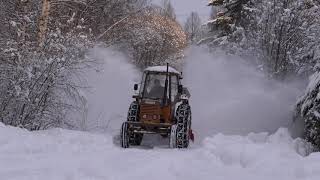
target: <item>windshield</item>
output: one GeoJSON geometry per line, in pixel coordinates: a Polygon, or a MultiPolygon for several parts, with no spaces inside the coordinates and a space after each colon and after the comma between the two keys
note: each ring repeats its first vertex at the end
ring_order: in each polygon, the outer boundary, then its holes
{"type": "Polygon", "coordinates": [[[146,77],[144,86],[143,95],[144,98],[156,99],[160,99],[163,98],[165,87],[165,83],[166,75],[162,74],[148,74],[146,77]]]}
{"type": "MultiPolygon", "coordinates": [[[[142,88],[140,93],[142,94],[143,98],[156,99],[163,99],[164,94],[165,90],[165,85],[166,75],[162,73],[150,73],[146,75],[144,75],[144,76],[142,84],[142,88]]],[[[178,79],[176,75],[172,75],[168,77],[168,84],[167,99],[171,99],[172,100],[170,101],[174,101],[177,95],[178,79]],[[171,87],[171,91],[170,93],[170,89],[171,87]],[[171,98],[170,97],[171,94],[171,98]]]]}

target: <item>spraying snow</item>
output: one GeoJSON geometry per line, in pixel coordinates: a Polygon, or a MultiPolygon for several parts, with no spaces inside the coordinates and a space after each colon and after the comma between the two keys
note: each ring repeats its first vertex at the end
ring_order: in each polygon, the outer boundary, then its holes
{"type": "MultiPolygon", "coordinates": [[[[185,79],[185,83],[192,93],[191,102],[193,114],[193,128],[199,141],[207,136],[218,133],[246,135],[251,132],[274,132],[281,127],[287,127],[291,124],[293,106],[301,90],[296,85],[279,83],[275,81],[267,79],[262,73],[257,71],[254,67],[249,66],[245,61],[237,57],[228,56],[220,54],[213,55],[199,48],[192,48],[186,53],[185,65],[183,69],[185,79]]],[[[91,52],[91,57],[99,61],[100,65],[100,72],[91,72],[87,75],[89,84],[92,88],[91,92],[87,94],[89,111],[88,122],[89,129],[98,128],[102,128],[117,133],[122,122],[125,121],[128,107],[132,100],[133,88],[133,84],[140,81],[141,75],[135,67],[127,60],[125,56],[110,49],[95,48],[91,52]]]]}
{"type": "Polygon", "coordinates": [[[216,133],[239,134],[243,135],[252,132],[274,132],[281,127],[288,127],[292,119],[292,110],[297,98],[301,91],[296,85],[279,83],[275,81],[269,80],[260,72],[258,72],[255,68],[250,66],[241,58],[218,54],[212,55],[205,51],[198,48],[192,48],[188,53],[184,70],[186,83],[189,87],[192,95],[191,99],[191,103],[193,110],[193,127],[199,136],[203,138],[216,133]]]}
{"type": "Polygon", "coordinates": [[[131,97],[133,92],[133,85],[140,80],[140,72],[130,63],[129,63],[124,55],[111,49],[95,48],[88,54],[91,58],[98,62],[97,70],[88,72],[86,76],[87,78],[88,86],[91,88],[86,92],[88,101],[88,120],[86,124],[88,130],[102,130],[114,131],[118,132],[121,123],[126,120],[127,113],[129,105],[132,101],[131,97]]]}

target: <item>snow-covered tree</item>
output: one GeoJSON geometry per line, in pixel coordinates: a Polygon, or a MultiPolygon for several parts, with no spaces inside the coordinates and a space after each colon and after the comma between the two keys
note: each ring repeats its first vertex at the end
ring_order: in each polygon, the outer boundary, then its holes
{"type": "Polygon", "coordinates": [[[201,20],[197,12],[191,12],[190,16],[188,17],[184,26],[184,29],[187,35],[188,39],[192,44],[197,42],[199,40],[201,31],[201,20]]]}
{"type": "Polygon", "coordinates": [[[142,68],[152,65],[158,65],[165,64],[169,60],[173,61],[180,58],[182,50],[186,47],[187,43],[187,39],[185,34],[182,28],[178,22],[159,13],[152,8],[150,8],[138,14],[133,15],[121,23],[113,30],[114,34],[111,34],[111,39],[116,40],[116,44],[122,48],[123,50],[127,51],[134,61],[136,65],[142,68]]]}
{"type": "Polygon", "coordinates": [[[212,0],[209,5],[219,7],[220,12],[217,13],[216,17],[207,23],[211,28],[211,32],[200,42],[208,45],[214,48],[220,48],[229,53],[237,54],[243,56],[250,56],[259,60],[259,65],[272,76],[278,78],[283,79],[287,76],[292,75],[306,76],[311,70],[318,58],[315,52],[319,46],[319,18],[319,7],[318,2],[310,0],[268,0],[264,1],[256,0],[212,0]]]}
{"type": "Polygon", "coordinates": [[[162,0],[162,8],[160,12],[161,15],[164,16],[165,16],[174,20],[176,19],[176,16],[175,11],[172,5],[170,0],[162,0]]]}
{"type": "Polygon", "coordinates": [[[309,84],[304,95],[300,98],[297,104],[296,109],[295,121],[303,121],[304,127],[304,136],[307,141],[311,143],[315,146],[317,150],[320,150],[320,95],[320,71],[319,64],[315,67],[316,71],[310,78],[309,84]]]}
{"type": "MultiPolygon", "coordinates": [[[[82,16],[85,20],[85,22],[88,26],[92,28],[93,34],[97,37],[105,32],[111,26],[116,23],[120,20],[126,17],[136,13],[140,10],[144,9],[147,4],[148,4],[148,0],[87,0],[87,5],[85,9],[81,11],[82,16]]],[[[98,40],[105,40],[104,37],[106,36],[101,36],[102,39],[98,40]]]]}
{"type": "MultiPolygon", "coordinates": [[[[80,23],[74,26],[70,26],[69,30],[64,32],[61,27],[57,26],[54,22],[61,22],[62,16],[52,17],[48,17],[49,25],[44,33],[43,43],[39,43],[38,28],[38,24],[42,7],[42,1],[38,0],[18,1],[12,2],[12,1],[1,4],[7,10],[3,12],[4,24],[1,30],[3,35],[0,42],[6,42],[0,46],[0,80],[1,84],[0,93],[0,121],[6,124],[22,127],[32,130],[42,129],[54,126],[67,127],[71,128],[77,125],[65,120],[65,116],[70,109],[78,109],[78,105],[81,98],[78,93],[79,87],[73,78],[86,63],[83,55],[86,49],[91,46],[90,34],[83,33],[86,28],[80,23]]],[[[54,3],[50,12],[54,15],[54,3]]],[[[70,16],[65,15],[63,18],[70,16]]]]}
{"type": "Polygon", "coordinates": [[[223,49],[227,52],[233,53],[237,53],[242,50],[240,46],[245,45],[246,36],[245,35],[245,29],[244,25],[248,20],[249,16],[246,15],[246,11],[249,11],[244,7],[250,4],[248,0],[210,0],[208,6],[213,6],[218,8],[214,8],[215,11],[219,10],[216,15],[212,15],[212,19],[207,22],[207,26],[211,29],[207,36],[198,43],[201,44],[206,44],[214,48],[219,48],[223,49]]]}
{"type": "Polygon", "coordinates": [[[315,63],[320,58],[316,56],[315,51],[318,49],[320,41],[318,37],[320,36],[319,6],[309,3],[313,1],[293,0],[283,1],[278,0],[267,3],[263,3],[259,8],[262,13],[261,17],[255,19],[258,23],[258,27],[256,34],[261,38],[256,47],[260,48],[262,53],[261,56],[268,72],[277,77],[283,78],[287,75],[297,74],[300,75],[309,75],[315,63]]]}

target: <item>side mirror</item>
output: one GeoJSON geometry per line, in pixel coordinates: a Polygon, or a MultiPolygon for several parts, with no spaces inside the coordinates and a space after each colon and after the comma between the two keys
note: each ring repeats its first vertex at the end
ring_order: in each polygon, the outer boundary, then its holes
{"type": "Polygon", "coordinates": [[[138,89],[138,84],[134,84],[134,90],[137,91],[138,89]]]}
{"type": "Polygon", "coordinates": [[[184,86],[180,85],[178,87],[178,93],[181,94],[183,93],[183,87],[184,86]]]}

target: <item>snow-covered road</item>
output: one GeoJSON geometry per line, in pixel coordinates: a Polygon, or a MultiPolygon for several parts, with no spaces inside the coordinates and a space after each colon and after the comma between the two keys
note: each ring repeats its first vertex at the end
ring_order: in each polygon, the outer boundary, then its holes
{"type": "Polygon", "coordinates": [[[240,180],[293,180],[297,179],[310,180],[320,180],[320,153],[314,153],[306,157],[301,156],[306,152],[304,143],[300,139],[292,140],[286,129],[279,129],[275,134],[269,135],[265,133],[253,134],[246,136],[225,136],[221,134],[206,138],[198,145],[194,145],[189,149],[180,150],[167,148],[163,146],[151,148],[140,148],[122,149],[113,143],[113,137],[108,134],[96,134],[58,129],[38,132],[28,132],[24,130],[5,126],[0,123],[0,179],[5,180],[119,180],[158,180],[181,180],[193,180],[197,179],[206,180],[240,180]]]}

